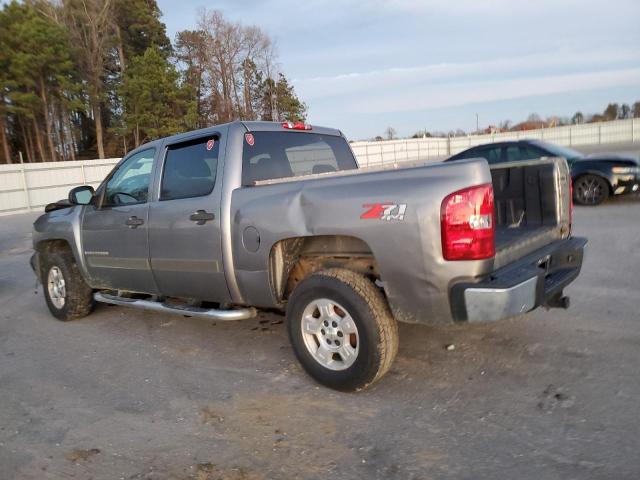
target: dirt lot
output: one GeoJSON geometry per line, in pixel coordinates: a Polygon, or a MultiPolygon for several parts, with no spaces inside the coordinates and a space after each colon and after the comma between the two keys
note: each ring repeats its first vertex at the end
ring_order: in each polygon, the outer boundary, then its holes
{"type": "Polygon", "coordinates": [[[99,306],[89,318],[66,324],[54,320],[47,312],[41,291],[34,296],[34,277],[29,268],[31,214],[0,218],[0,479],[188,479],[345,478],[424,479],[438,478],[627,479],[640,477],[638,442],[640,435],[640,315],[638,306],[640,261],[640,199],[629,199],[575,211],[575,233],[589,237],[583,274],[569,290],[573,307],[567,311],[537,311],[524,317],[490,324],[436,329],[402,324],[400,353],[390,374],[374,388],[360,394],[341,394],[319,387],[299,369],[288,343],[282,317],[270,314],[251,321],[227,324],[99,306]]]}

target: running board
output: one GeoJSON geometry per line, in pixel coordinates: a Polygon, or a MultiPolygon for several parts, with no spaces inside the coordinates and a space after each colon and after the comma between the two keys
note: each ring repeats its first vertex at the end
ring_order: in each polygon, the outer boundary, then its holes
{"type": "Polygon", "coordinates": [[[161,302],[121,297],[102,292],[96,292],[93,299],[98,302],[135,308],[165,313],[170,313],[193,317],[205,318],[222,321],[228,321],[243,320],[253,318],[257,315],[256,309],[251,307],[232,310],[224,310],[208,309],[190,306],[172,305],[161,302]]]}

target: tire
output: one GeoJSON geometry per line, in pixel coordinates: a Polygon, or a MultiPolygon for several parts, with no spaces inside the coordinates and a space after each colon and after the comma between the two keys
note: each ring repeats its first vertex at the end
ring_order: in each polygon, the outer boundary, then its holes
{"type": "Polygon", "coordinates": [[[345,269],[328,269],[310,275],[295,288],[288,302],[286,313],[289,336],[296,356],[308,374],[321,384],[337,390],[352,391],[363,389],[380,379],[389,369],[396,355],[398,347],[398,327],[382,292],[363,275],[345,269]]]}
{"type": "Polygon", "coordinates": [[[52,315],[62,321],[74,320],[86,316],[92,311],[94,304],[92,289],[85,282],[75,262],[73,255],[69,252],[50,252],[41,254],[41,276],[46,303],[52,315]],[[58,280],[62,277],[62,283],[58,280]]]}
{"type": "Polygon", "coordinates": [[[583,205],[588,205],[593,206],[601,204],[609,197],[610,191],[610,184],[603,178],[596,175],[583,175],[574,180],[574,202],[583,205]]]}

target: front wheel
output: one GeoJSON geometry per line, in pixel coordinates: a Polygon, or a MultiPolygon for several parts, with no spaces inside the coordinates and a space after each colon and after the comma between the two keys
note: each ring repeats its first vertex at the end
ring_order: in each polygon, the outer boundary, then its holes
{"type": "Polygon", "coordinates": [[[345,269],[328,269],[311,275],[296,287],[288,302],[287,317],[289,335],[296,356],[306,371],[321,384],[338,390],[351,391],[362,389],[380,379],[389,369],[396,355],[398,346],[398,328],[382,292],[364,276],[345,269]]]}
{"type": "Polygon", "coordinates": [[[42,255],[41,275],[46,303],[53,316],[62,321],[67,321],[83,317],[90,313],[94,305],[92,289],[85,282],[70,252],[50,252],[42,255]]]}
{"type": "Polygon", "coordinates": [[[609,197],[609,185],[607,181],[601,177],[594,175],[584,175],[577,178],[574,183],[574,201],[579,204],[584,205],[598,205],[604,202],[609,197]]]}

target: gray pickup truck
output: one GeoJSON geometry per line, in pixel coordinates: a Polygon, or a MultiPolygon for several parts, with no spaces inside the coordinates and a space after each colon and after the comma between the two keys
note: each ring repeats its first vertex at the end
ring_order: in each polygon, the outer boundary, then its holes
{"type": "Polygon", "coordinates": [[[295,354],[308,373],[322,384],[341,390],[360,390],[383,376],[392,364],[398,345],[397,321],[428,324],[459,323],[496,320],[524,313],[539,306],[568,308],[569,302],[562,289],[579,275],[586,239],[571,237],[572,210],[569,171],[565,159],[551,158],[491,166],[484,159],[398,168],[359,169],[348,143],[340,131],[297,123],[235,122],[150,142],[127,154],[95,192],[91,186],[74,187],[66,201],[50,205],[34,225],[32,266],[42,284],[48,308],[61,321],[86,316],[98,302],[219,320],[240,320],[254,317],[259,309],[286,311],[288,330],[295,354]]]}

